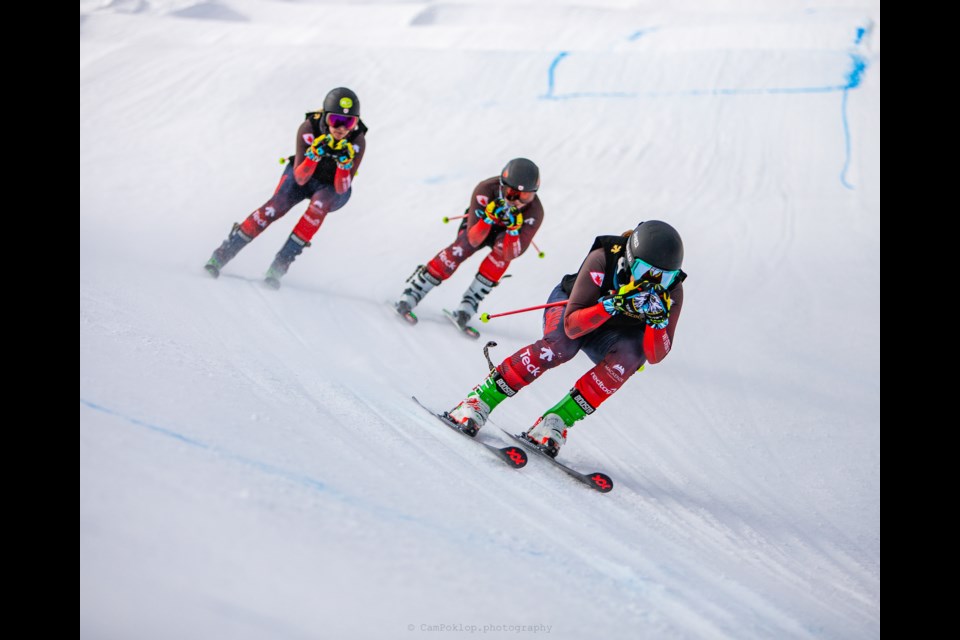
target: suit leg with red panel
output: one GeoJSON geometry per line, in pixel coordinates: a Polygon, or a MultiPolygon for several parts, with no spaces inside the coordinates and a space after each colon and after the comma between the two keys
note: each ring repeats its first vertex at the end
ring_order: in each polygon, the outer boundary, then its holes
{"type": "Polygon", "coordinates": [[[292,164],[288,164],[280,179],[271,198],[247,217],[239,226],[240,230],[251,239],[256,237],[271,224],[282,217],[294,206],[308,197],[310,192],[297,184],[293,177],[293,169],[292,164]]]}
{"type": "MultiPolygon", "coordinates": [[[[520,349],[502,362],[496,369],[513,391],[518,391],[536,380],[544,372],[570,360],[580,351],[582,339],[572,339],[567,336],[563,327],[563,316],[565,307],[550,307],[545,310],[543,322],[544,335],[537,341],[520,349]]],[[[551,302],[566,299],[566,295],[557,287],[547,302],[551,302]]]]}
{"type": "Polygon", "coordinates": [[[646,363],[643,342],[643,329],[632,328],[610,329],[601,328],[584,338],[583,350],[595,362],[595,366],[586,372],[573,386],[594,410],[622,387],[624,383],[646,363]]]}
{"type": "Polygon", "coordinates": [[[409,286],[405,289],[397,303],[397,309],[404,313],[409,312],[434,288],[450,277],[462,263],[477,251],[477,247],[472,246],[467,237],[465,221],[461,226],[453,243],[443,249],[425,265],[418,266],[414,272],[407,280],[409,286]]]}
{"type": "MultiPolygon", "coordinates": [[[[570,339],[564,331],[563,322],[565,307],[552,307],[544,312],[544,335],[540,340],[517,351],[497,367],[497,371],[507,385],[515,393],[538,378],[543,372],[570,360],[582,349],[596,365],[578,379],[568,394],[544,414],[554,413],[560,416],[567,427],[593,412],[622,386],[646,361],[643,344],[643,332],[635,328],[617,329],[599,329],[578,339],[570,339]]],[[[558,285],[547,301],[549,303],[569,298],[558,285]]]]}
{"type": "Polygon", "coordinates": [[[220,247],[213,252],[208,268],[215,275],[246,246],[274,221],[282,217],[297,203],[309,196],[293,179],[293,166],[288,164],[271,198],[248,216],[240,223],[234,225],[228,237],[220,247]],[[214,264],[216,273],[210,269],[210,263],[214,264]]]}
{"type": "Polygon", "coordinates": [[[505,233],[500,233],[491,239],[491,250],[481,263],[473,280],[465,291],[457,311],[463,324],[477,312],[480,303],[499,283],[509,266],[510,260],[505,257],[504,247],[505,233]]]}
{"type": "MultiPolygon", "coordinates": [[[[310,203],[288,238],[276,256],[267,273],[267,282],[272,286],[279,286],[279,279],[286,274],[293,261],[302,253],[303,249],[310,246],[310,241],[319,229],[328,213],[342,208],[350,198],[351,190],[339,195],[332,185],[313,186],[315,190],[310,197],[310,203]]],[[[306,186],[312,186],[312,182],[306,186]]]]}
{"type": "MultiPolygon", "coordinates": [[[[518,391],[535,380],[545,371],[560,365],[572,358],[579,352],[581,340],[567,337],[563,328],[563,307],[554,307],[546,310],[544,316],[544,334],[542,338],[522,348],[501,362],[487,377],[468,394],[467,398],[448,413],[459,422],[470,420],[482,425],[486,420],[486,416],[504,400],[515,395],[518,391]]],[[[566,294],[557,286],[549,300],[566,299],[566,294]]]]}

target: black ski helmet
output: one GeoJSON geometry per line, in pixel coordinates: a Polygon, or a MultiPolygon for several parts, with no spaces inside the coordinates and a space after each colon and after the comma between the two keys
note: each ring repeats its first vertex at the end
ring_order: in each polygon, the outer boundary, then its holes
{"type": "Polygon", "coordinates": [[[339,87],[330,91],[323,100],[323,111],[326,113],[331,113],[360,117],[360,103],[356,94],[350,89],[343,87],[339,87]]]}
{"type": "Polygon", "coordinates": [[[539,170],[536,164],[525,158],[516,158],[509,161],[503,169],[500,176],[500,183],[501,185],[510,187],[522,192],[536,192],[540,185],[540,181],[539,170]]]}
{"type": "Polygon", "coordinates": [[[661,270],[668,271],[681,269],[684,253],[682,239],[677,231],[668,223],[656,220],[651,220],[640,223],[629,237],[626,248],[626,255],[628,266],[633,265],[634,260],[638,258],[644,262],[661,270]]]}

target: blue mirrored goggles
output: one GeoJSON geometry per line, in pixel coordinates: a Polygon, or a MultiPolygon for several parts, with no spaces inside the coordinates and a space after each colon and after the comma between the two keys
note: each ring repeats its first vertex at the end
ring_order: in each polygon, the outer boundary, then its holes
{"type": "Polygon", "coordinates": [[[657,282],[667,290],[677,279],[682,271],[678,270],[662,270],[636,258],[631,265],[631,273],[635,282],[657,282]]]}

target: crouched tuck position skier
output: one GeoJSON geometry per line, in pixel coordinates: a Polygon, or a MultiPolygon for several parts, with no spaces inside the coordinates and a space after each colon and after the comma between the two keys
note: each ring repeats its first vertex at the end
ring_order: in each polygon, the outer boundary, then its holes
{"type": "Polygon", "coordinates": [[[516,158],[509,161],[500,174],[480,182],[475,188],[454,242],[442,250],[425,265],[420,265],[407,281],[409,285],[395,304],[397,311],[412,324],[418,320],[411,311],[427,293],[452,275],[462,263],[483,247],[489,247],[491,251],[482,262],[474,279],[464,293],[460,305],[453,313],[453,318],[462,331],[467,329],[467,323],[478,310],[478,305],[504,275],[511,261],[523,254],[531,243],[543,220],[543,207],[537,194],[540,184],[539,168],[527,158],[516,158]]]}
{"type": "Polygon", "coordinates": [[[683,245],[679,233],[666,222],[652,220],[640,223],[634,231],[618,236],[601,236],[596,239],[577,273],[565,276],[548,297],[548,302],[567,301],[566,305],[549,307],[543,315],[544,336],[506,358],[448,414],[468,434],[475,435],[498,405],[534,381],[545,371],[570,360],[582,349],[595,364],[558,403],[546,411],[526,433],[526,437],[554,458],[566,440],[567,430],[577,421],[592,413],[647,362],[654,364],[662,361],[670,351],[683,302],[683,245]]]}
{"type": "Polygon", "coordinates": [[[328,213],[343,208],[352,194],[352,183],[366,150],[365,135],[367,128],[360,118],[360,102],[352,90],[342,87],[331,90],[324,99],[322,110],[308,113],[297,131],[296,156],[291,156],[272,197],[240,223],[234,225],[226,240],[213,253],[205,268],[213,277],[218,277],[221,269],[266,228],[284,215],[297,203],[309,198],[308,207],[267,271],[265,283],[273,288],[279,288],[281,279],[318,230],[328,213]]]}

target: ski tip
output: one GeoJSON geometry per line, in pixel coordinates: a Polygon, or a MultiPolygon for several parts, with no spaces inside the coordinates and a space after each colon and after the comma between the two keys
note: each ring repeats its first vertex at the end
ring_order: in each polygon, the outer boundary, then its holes
{"type": "Polygon", "coordinates": [[[468,325],[466,326],[461,326],[457,321],[455,314],[447,309],[442,310],[447,319],[465,336],[471,339],[476,340],[480,338],[480,332],[475,328],[468,325]]]}
{"type": "Polygon", "coordinates": [[[511,446],[501,449],[505,459],[512,467],[518,469],[522,468],[527,464],[528,460],[526,453],[517,447],[511,446]]]}
{"type": "Polygon", "coordinates": [[[599,472],[595,472],[587,476],[588,480],[592,483],[593,488],[602,493],[607,493],[613,490],[613,480],[607,475],[599,472]]]}
{"type": "Polygon", "coordinates": [[[387,301],[387,303],[394,312],[404,321],[411,325],[416,325],[418,322],[418,316],[411,310],[405,310],[399,307],[397,302],[393,301],[387,301]]]}

